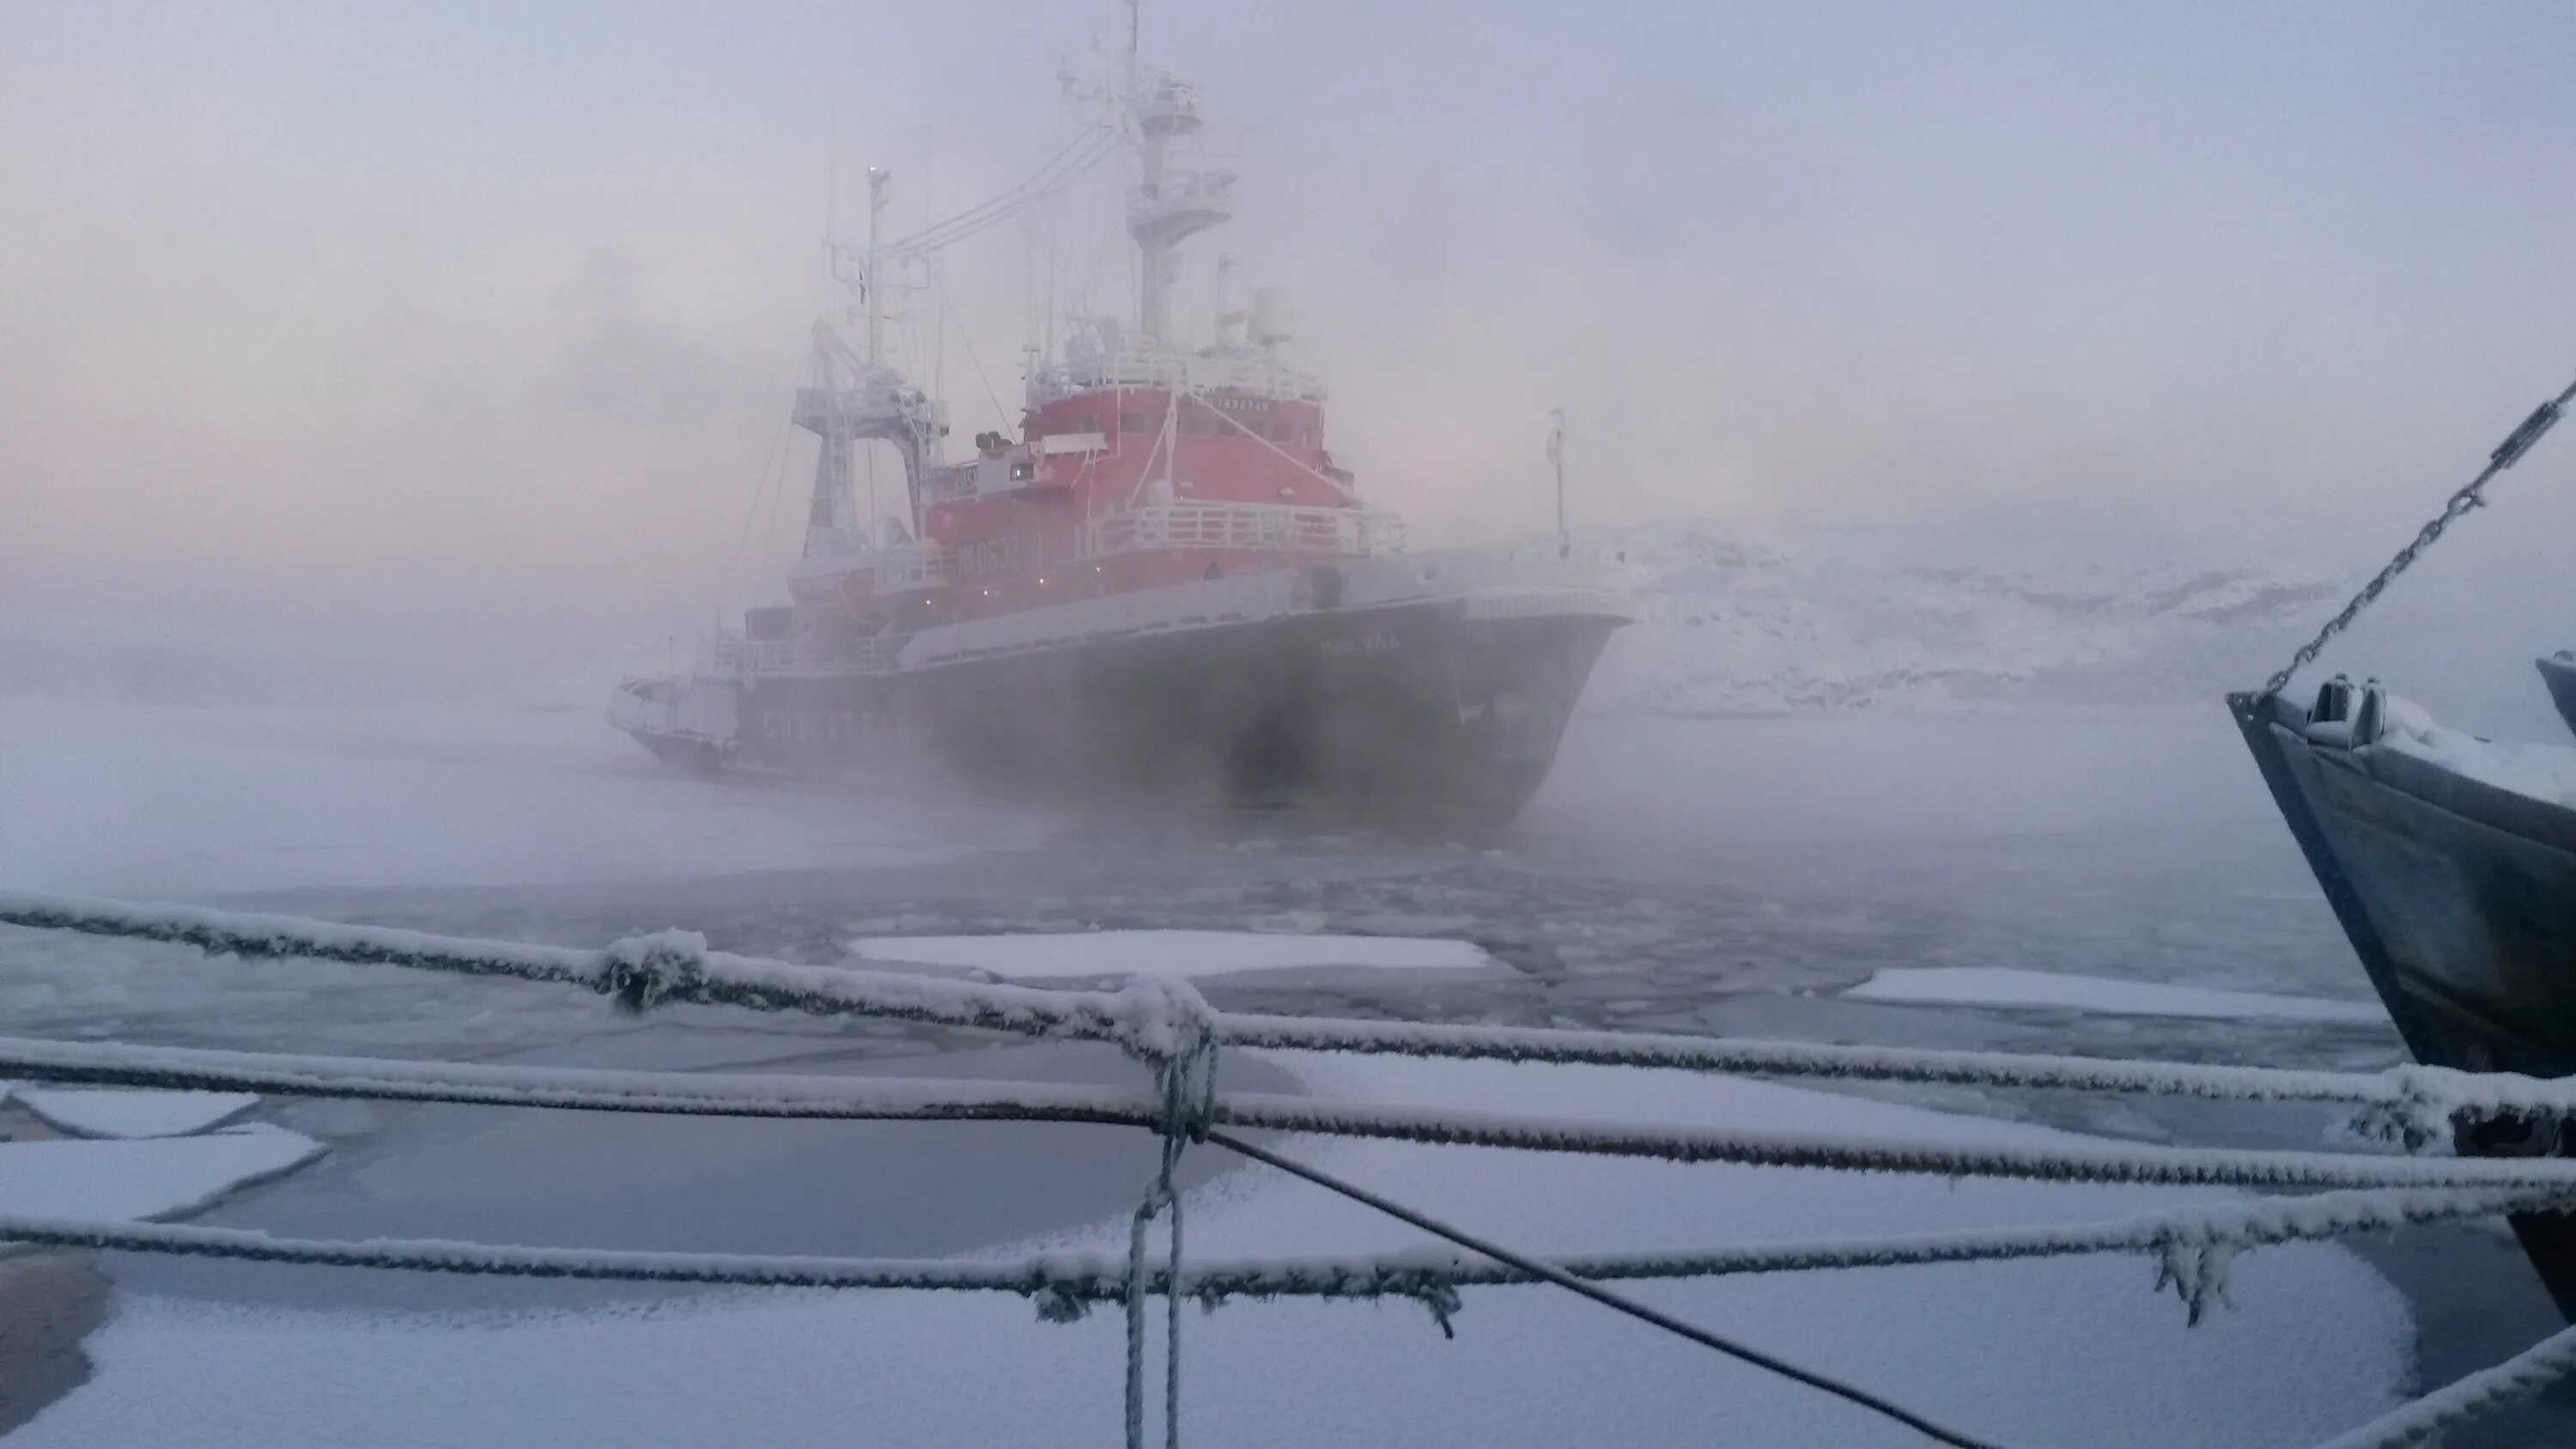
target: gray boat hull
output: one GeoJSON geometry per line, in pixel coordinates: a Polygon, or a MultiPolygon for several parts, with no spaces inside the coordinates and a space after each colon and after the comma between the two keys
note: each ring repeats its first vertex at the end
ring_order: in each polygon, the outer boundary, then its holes
{"type": "MultiPolygon", "coordinates": [[[[2312,730],[2308,712],[2273,696],[2231,695],[2230,706],[2272,793],[2390,1016],[2417,1060],[2437,1065],[2549,1077],[2576,1074],[2576,812],[2495,788],[2397,750],[2350,746],[2335,725],[2312,730]]],[[[2513,1225],[2562,1312],[2576,1322],[2576,1217],[2549,1215],[2518,1218],[2513,1225]]],[[[2460,1150],[2483,1154],[2562,1153],[2567,1135],[2559,1123],[2520,1128],[2503,1123],[2462,1137],[2460,1150]]]]}
{"type": "Polygon", "coordinates": [[[2555,655],[2543,657],[2535,661],[2536,667],[2545,682],[2557,711],[2572,731],[2576,731],[2576,654],[2562,651],[2555,655]]]}

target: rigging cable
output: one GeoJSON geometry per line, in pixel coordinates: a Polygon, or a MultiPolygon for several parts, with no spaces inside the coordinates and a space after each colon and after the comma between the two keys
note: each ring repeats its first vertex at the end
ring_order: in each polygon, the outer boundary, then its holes
{"type": "Polygon", "coordinates": [[[1947,1427],[1863,1389],[1788,1362],[1673,1317],[1653,1307],[1551,1264],[1519,1253],[1397,1203],[1335,1175],[1282,1156],[1220,1129],[1206,1132],[1207,1140],[1348,1198],[1471,1251],[1592,1300],[1682,1338],[1880,1414],[1954,1449],[1998,1449],[1994,1443],[1947,1427]]]}
{"type": "Polygon", "coordinates": [[[2572,382],[2555,397],[2541,404],[2490,453],[2486,467],[2448,499],[2443,507],[2327,624],[2266,682],[2260,697],[2277,696],[2298,670],[2313,661],[2329,641],[2342,631],[2459,518],[2485,504],[2483,490],[2495,476],[2514,465],[2559,419],[2565,406],[2576,397],[2576,382],[2572,382]]]}
{"type": "Polygon", "coordinates": [[[958,336],[970,362],[996,412],[1007,426],[1011,413],[1001,402],[984,369],[972,342],[971,334],[961,317],[954,317],[943,272],[934,258],[926,258],[925,262],[931,269],[937,284],[936,290],[944,316],[950,317],[955,323],[958,336]]]}
{"type": "Polygon", "coordinates": [[[885,246],[881,255],[888,260],[898,260],[942,250],[1005,220],[1094,167],[1117,147],[1118,134],[1107,127],[1095,126],[1084,131],[1025,181],[976,207],[885,246]]]}
{"type": "MultiPolygon", "coordinates": [[[[791,420],[782,419],[772,437],[767,459],[758,476],[754,493],[747,506],[742,528],[716,583],[716,603],[719,614],[723,609],[725,596],[732,590],[744,550],[767,501],[773,499],[777,488],[783,481],[781,463],[785,441],[793,426],[791,420]]],[[[806,364],[800,360],[795,379],[796,387],[803,388],[807,374],[806,364]]]]}

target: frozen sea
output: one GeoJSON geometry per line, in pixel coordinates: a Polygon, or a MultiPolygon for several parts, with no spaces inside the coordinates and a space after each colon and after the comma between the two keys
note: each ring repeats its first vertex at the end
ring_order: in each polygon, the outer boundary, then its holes
{"type": "MultiPolygon", "coordinates": [[[[2401,1056],[2220,707],[1576,722],[1555,777],[1515,828],[1491,840],[1399,840],[1272,816],[1075,814],[988,798],[909,775],[815,787],[670,776],[584,709],[173,710],[0,699],[0,884],[257,907],[451,932],[592,945],[669,925],[704,931],[718,947],[823,963],[905,959],[1072,983],[1119,968],[1106,941],[1035,968],[1025,940],[988,953],[953,937],[1121,931],[1159,967],[1204,950],[1204,991],[1224,1007],[2371,1068],[2401,1056]],[[1334,937],[1311,953],[1176,932],[1334,937]]],[[[84,1340],[88,1375],[26,1416],[10,1444],[195,1444],[815,1443],[1006,1444],[1114,1441],[1118,1391],[1115,1317],[1041,1326],[1023,1302],[585,1287],[109,1257],[109,1312],[84,1340]]],[[[1656,1286],[1657,1301],[2011,1443],[2300,1445],[2520,1348],[2556,1321],[2502,1229],[2478,1226],[2250,1255],[2229,1309],[2191,1330],[2140,1259],[1656,1286]]],[[[328,1145],[318,1161],[234,1193],[193,1220],[287,1233],[822,1253],[999,1254],[1118,1241],[1152,1145],[1106,1128],[737,1122],[270,1101],[250,1117],[328,1145]]],[[[1471,1290],[1453,1343],[1412,1308],[1242,1304],[1190,1319],[1189,1429],[1214,1444],[1701,1442],[1720,1420],[1773,1444],[1907,1444],[1912,1436],[1539,1289],[1471,1290]]],[[[22,1035],[577,1065],[1126,1080],[1114,1056],[886,1024],[828,1024],[690,1008],[638,1020],[557,990],[0,932],[0,1023],[22,1035]]],[[[1299,1151],[1517,1245],[1552,1252],[2112,1217],[2183,1194],[1576,1162],[1377,1144],[1296,1144],[1299,1151]]],[[[1243,1085],[1419,1101],[2044,1141],[2071,1132],[2156,1142],[2316,1144],[2332,1123],[2324,1112],[1911,1089],[1858,1095],[1655,1075],[1242,1057],[1228,1067],[1243,1085]]],[[[1380,1251],[1412,1239],[1207,1149],[1191,1154],[1194,1252],[1380,1251]]],[[[2576,1423],[2545,1404],[2461,1443],[2551,1442],[2576,1423]]]]}

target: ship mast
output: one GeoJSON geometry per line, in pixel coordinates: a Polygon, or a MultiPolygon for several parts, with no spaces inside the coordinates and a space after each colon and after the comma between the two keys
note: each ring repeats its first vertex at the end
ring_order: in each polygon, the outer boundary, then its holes
{"type": "Polygon", "coordinates": [[[857,299],[848,320],[864,315],[863,349],[854,349],[826,319],[815,322],[806,383],[798,388],[792,421],[820,438],[804,554],[851,554],[868,546],[866,532],[876,519],[860,517],[856,494],[857,444],[868,439],[894,443],[903,458],[912,532],[917,536],[921,527],[923,476],[946,429],[945,411],[888,362],[885,349],[886,285],[891,259],[882,229],[890,174],[882,167],[870,167],[868,244],[863,252],[841,244],[836,236],[825,239],[832,279],[857,299]]]}
{"type": "Polygon", "coordinates": [[[1139,58],[1139,0],[1131,0],[1125,106],[1140,158],[1140,182],[1128,195],[1127,226],[1139,252],[1138,328],[1146,339],[1168,346],[1166,302],[1176,270],[1177,246],[1184,238],[1231,219],[1230,190],[1235,178],[1229,171],[1176,168],[1171,164],[1170,143],[1199,129],[1198,87],[1169,76],[1143,71],[1139,58]]]}
{"type": "Polygon", "coordinates": [[[866,360],[872,368],[883,365],[883,288],[880,284],[883,248],[882,223],[886,203],[885,190],[891,174],[884,168],[871,166],[867,171],[869,186],[868,239],[863,288],[866,302],[866,360]]]}

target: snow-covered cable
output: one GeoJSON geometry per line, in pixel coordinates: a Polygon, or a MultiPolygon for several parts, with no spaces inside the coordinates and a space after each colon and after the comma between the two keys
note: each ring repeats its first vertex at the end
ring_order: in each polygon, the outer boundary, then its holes
{"type": "MultiPolygon", "coordinates": [[[[1088,1304],[1123,1301],[1131,1266],[1125,1255],[1057,1253],[1020,1260],[882,1259],[510,1246],[440,1240],[375,1239],[357,1242],[282,1238],[238,1228],[0,1216],[0,1241],[387,1270],[763,1286],[1014,1292],[1035,1298],[1051,1318],[1077,1318],[1088,1304]]],[[[2576,1190],[2499,1193],[2423,1192],[2330,1193],[2290,1199],[2209,1204],[2099,1223],[1731,1247],[1567,1256],[1550,1261],[1563,1272],[1594,1281],[1637,1281],[2160,1251],[2175,1241],[2225,1242],[2247,1248],[2566,1205],[2576,1190]]],[[[1509,1264],[1443,1249],[1419,1249],[1361,1258],[1257,1258],[1209,1261],[1180,1274],[1180,1297],[1212,1305],[1240,1297],[1407,1298],[1433,1303],[1460,1287],[1514,1286],[1544,1281],[1509,1264]]],[[[1145,1290],[1165,1294],[1173,1280],[1167,1265],[1145,1270],[1145,1290]]]]}
{"type": "Polygon", "coordinates": [[[2396,1449],[2430,1442],[2453,1427],[2541,1391],[2576,1370],[2576,1326],[2558,1332],[2503,1363],[2469,1375],[2440,1390],[2416,1400],[2383,1417],[2331,1439],[2317,1449],[2396,1449]]]}
{"type": "MultiPolygon", "coordinates": [[[[1598,1282],[1827,1271],[2130,1253],[2167,1253],[2198,1244],[2241,1250],[2465,1219],[2560,1209],[2576,1203],[2576,1187],[2496,1192],[2437,1189],[2361,1190],[2197,1205],[2100,1222],[1807,1242],[1789,1241],[1717,1248],[1572,1255],[1552,1260],[1563,1271],[1598,1282]]],[[[1438,1250],[1418,1250],[1365,1261],[1296,1258],[1204,1263],[1182,1276],[1182,1296],[1218,1302],[1238,1296],[1421,1297],[1427,1289],[1515,1285],[1539,1280],[1509,1265],[1438,1250]]]]}
{"type": "Polygon", "coordinates": [[[1406,1104],[1330,1102],[1275,1094],[1220,1094],[1212,1118],[1225,1125],[1428,1143],[1758,1166],[2069,1182],[2280,1188],[2452,1187],[2557,1189],[2576,1186],[2576,1159],[2401,1156],[2083,1142],[2058,1145],[1929,1142],[1899,1137],[1561,1118],[1429,1108],[1406,1104]]]}
{"type": "Polygon", "coordinates": [[[1229,1013],[1219,1023],[1226,1045],[1283,1049],[1545,1063],[1638,1066],[1779,1076],[2186,1096],[2221,1100],[2345,1102],[2391,1106],[2409,1103],[2519,1115],[2576,1112],[2576,1082],[2418,1066],[2368,1073],[2139,1061],[2060,1055],[1842,1045],[1618,1031],[1464,1025],[1229,1013]]]}
{"type": "Polygon", "coordinates": [[[688,1115],[836,1119],[1041,1120],[1153,1127],[1163,1109],[1156,1097],[1144,1091],[1007,1081],[949,1081],[613,1070],[252,1053],[205,1049],[0,1038],[0,1075],[80,1084],[688,1115]]]}
{"type": "Polygon", "coordinates": [[[697,933],[670,931],[624,940],[604,950],[530,945],[167,904],[145,904],[67,895],[0,891],[0,923],[190,945],[209,952],[258,957],[305,957],[576,985],[604,993],[635,1010],[670,1003],[704,1003],[830,1015],[862,1015],[935,1024],[1115,1042],[1144,1057],[1160,1057],[1173,1027],[1155,1013],[1165,998],[1157,991],[1054,991],[872,970],[820,967],[711,951],[697,933]]]}
{"type": "MultiPolygon", "coordinates": [[[[49,1043],[0,1038],[0,1070],[44,1080],[703,1115],[834,1118],[1075,1121],[1190,1131],[1193,1121],[1254,1129],[1692,1162],[2044,1180],[2290,1188],[2437,1187],[2544,1190],[2576,1186],[2576,1160],[2537,1158],[2422,1158],[2370,1154],[2175,1147],[2107,1142],[2046,1146],[1928,1143],[1898,1138],[1449,1110],[1399,1103],[1331,1101],[1274,1093],[1212,1093],[1175,1124],[1168,1095],[1026,1082],[859,1081],[818,1077],[718,1075],[284,1056],[96,1043],[49,1043]]],[[[1168,1026],[1183,1014],[1164,1001],[1154,1017],[1168,1026]]]]}
{"type": "MultiPolygon", "coordinates": [[[[301,919],[48,894],[0,892],[0,923],[187,944],[212,952],[257,956],[307,956],[582,985],[638,1007],[682,1001],[894,1019],[1116,1042],[1151,1060],[1166,1054],[1175,1028],[1160,988],[1133,986],[1120,991],[1062,991],[799,964],[711,951],[692,933],[666,932],[597,950],[527,945],[301,919]]],[[[1654,1034],[1216,1013],[1210,1028],[1221,1045],[1449,1058],[1658,1067],[1767,1075],[2189,1096],[2226,1100],[2352,1102],[2390,1118],[2393,1132],[2421,1142],[2452,1116],[2576,1114],[2576,1083],[2412,1065],[2369,1074],[1966,1051],[1831,1045],[1654,1034]]]]}
{"type": "Polygon", "coordinates": [[[1123,1272],[1104,1259],[1075,1255],[990,1263],[950,1259],[875,1259],[508,1246],[430,1239],[318,1240],[274,1237],[259,1231],[169,1224],[0,1215],[0,1240],[88,1250],[114,1250],[270,1262],[479,1275],[719,1284],[748,1286],[990,1291],[1066,1294],[1085,1300],[1110,1299],[1122,1290],[1123,1272]]]}

